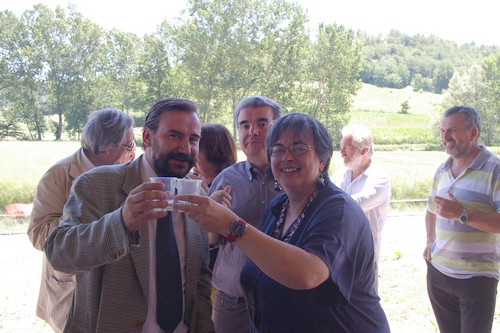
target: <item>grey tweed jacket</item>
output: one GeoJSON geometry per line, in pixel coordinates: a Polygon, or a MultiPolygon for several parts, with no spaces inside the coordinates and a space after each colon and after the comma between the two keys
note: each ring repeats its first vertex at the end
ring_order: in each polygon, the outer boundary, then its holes
{"type": "MultiPolygon", "coordinates": [[[[121,332],[140,332],[147,313],[149,254],[148,223],[144,223],[138,232],[128,233],[124,228],[121,217],[121,208],[130,191],[142,183],[140,171],[141,156],[133,162],[123,165],[104,166],[92,169],[78,177],[74,182],[69,199],[64,208],[64,215],[59,225],[49,236],[44,244],[45,252],[49,261],[56,270],[76,275],[76,289],[64,332],[121,332]]],[[[207,234],[199,229],[194,222],[185,216],[186,261],[185,282],[185,308],[184,321],[190,328],[190,333],[214,331],[211,315],[211,272],[208,267],[209,255],[207,234]]]]}

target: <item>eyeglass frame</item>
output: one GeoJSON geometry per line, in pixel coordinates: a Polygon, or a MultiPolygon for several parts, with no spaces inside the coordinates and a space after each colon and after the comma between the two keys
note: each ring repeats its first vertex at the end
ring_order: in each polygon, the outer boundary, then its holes
{"type": "Polygon", "coordinates": [[[122,144],[123,147],[124,145],[127,149],[127,151],[131,151],[135,148],[136,144],[135,146],[135,141],[131,141],[133,142],[130,144],[122,144]]]}
{"type": "Polygon", "coordinates": [[[284,156],[287,150],[289,151],[292,156],[302,156],[308,153],[309,151],[314,150],[315,150],[315,148],[311,146],[304,143],[296,143],[287,147],[281,144],[275,144],[271,146],[268,150],[271,157],[280,157],[284,156]],[[292,147],[296,146],[299,145],[304,146],[308,148],[304,153],[298,154],[293,153],[291,149],[292,147]],[[278,147],[276,146],[280,146],[284,148],[283,153],[280,155],[273,155],[273,151],[274,147],[278,147]]]}

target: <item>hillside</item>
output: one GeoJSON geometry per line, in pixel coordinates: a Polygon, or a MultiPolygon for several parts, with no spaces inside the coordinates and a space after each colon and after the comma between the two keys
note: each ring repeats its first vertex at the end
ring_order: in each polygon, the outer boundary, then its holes
{"type": "Polygon", "coordinates": [[[431,115],[435,114],[436,109],[440,109],[439,105],[442,101],[444,95],[427,92],[415,92],[410,85],[402,89],[388,88],[379,87],[369,84],[364,83],[362,87],[354,98],[353,111],[365,111],[376,112],[397,113],[401,111],[401,103],[407,100],[410,106],[409,114],[431,115]]]}
{"type": "Polygon", "coordinates": [[[364,83],[362,88],[355,97],[350,119],[350,124],[360,124],[369,127],[373,134],[378,149],[389,150],[397,149],[408,150],[429,150],[440,149],[439,141],[436,130],[438,122],[443,111],[440,105],[443,95],[427,92],[414,92],[410,86],[402,89],[383,88],[364,83]],[[410,107],[407,114],[401,114],[401,104],[407,100],[410,107]]]}

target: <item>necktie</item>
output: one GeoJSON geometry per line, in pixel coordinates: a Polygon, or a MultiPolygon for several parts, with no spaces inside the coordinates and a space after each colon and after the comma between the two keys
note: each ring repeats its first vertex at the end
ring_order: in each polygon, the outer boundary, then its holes
{"type": "Polygon", "coordinates": [[[178,251],[173,228],[172,217],[172,212],[169,212],[167,216],[157,220],[156,243],[156,276],[157,298],[157,313],[156,317],[158,325],[167,333],[172,333],[182,319],[182,310],[183,304],[181,275],[178,251]]]}

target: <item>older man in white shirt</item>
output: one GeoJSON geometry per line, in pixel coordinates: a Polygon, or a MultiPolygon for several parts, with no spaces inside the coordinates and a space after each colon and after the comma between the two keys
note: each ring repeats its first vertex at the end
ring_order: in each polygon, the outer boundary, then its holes
{"type": "Polygon", "coordinates": [[[370,131],[367,127],[360,125],[349,125],[342,129],[341,153],[345,167],[334,172],[332,179],[333,183],[346,192],[361,206],[370,223],[374,244],[374,257],[375,279],[374,288],[378,294],[378,265],[380,253],[381,241],[381,233],[387,217],[391,192],[390,185],[390,180],[388,174],[372,165],[372,158],[374,147],[372,135],[370,131]]]}

